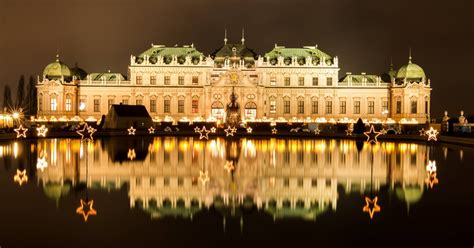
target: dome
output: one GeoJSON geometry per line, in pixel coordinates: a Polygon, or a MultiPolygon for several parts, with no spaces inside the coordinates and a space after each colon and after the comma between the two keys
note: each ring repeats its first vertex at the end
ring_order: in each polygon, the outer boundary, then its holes
{"type": "Polygon", "coordinates": [[[385,72],[380,76],[383,82],[391,82],[393,78],[395,78],[397,74],[397,72],[393,67],[393,63],[392,65],[391,63],[390,68],[387,72],[385,72]]]}
{"type": "Polygon", "coordinates": [[[411,55],[408,64],[401,67],[398,71],[396,75],[397,80],[398,79],[404,79],[416,81],[421,81],[425,80],[426,76],[424,71],[419,65],[412,63],[411,59],[411,55]]]}
{"type": "Polygon", "coordinates": [[[43,189],[46,196],[50,199],[57,201],[63,196],[68,194],[70,190],[70,185],[66,184],[62,185],[58,183],[47,183],[44,187],[43,189]]]}
{"type": "Polygon", "coordinates": [[[423,194],[423,190],[419,187],[413,186],[414,187],[408,186],[410,187],[402,188],[400,187],[396,189],[396,196],[401,200],[407,201],[405,202],[409,204],[410,204],[418,202],[421,198],[423,194]]]}
{"type": "Polygon", "coordinates": [[[63,77],[68,78],[72,77],[71,71],[67,65],[63,63],[59,60],[59,55],[56,56],[56,61],[53,62],[47,65],[43,71],[43,76],[49,79],[54,79],[63,77]]]}
{"type": "Polygon", "coordinates": [[[87,73],[84,69],[78,67],[77,62],[75,66],[75,67],[70,69],[72,77],[73,76],[77,76],[75,77],[79,80],[82,80],[86,78],[88,74],[87,73]]]}

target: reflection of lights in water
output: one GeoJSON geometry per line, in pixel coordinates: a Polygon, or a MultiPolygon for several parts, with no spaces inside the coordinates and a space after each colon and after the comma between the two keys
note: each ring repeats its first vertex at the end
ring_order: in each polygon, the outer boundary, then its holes
{"type": "Polygon", "coordinates": [[[76,213],[82,215],[84,219],[84,222],[87,222],[90,215],[91,216],[97,215],[97,211],[93,208],[93,205],[94,201],[93,200],[87,201],[87,202],[81,199],[80,202],[80,206],[76,209],[76,213]]]}
{"type": "Polygon", "coordinates": [[[28,182],[28,177],[26,173],[26,170],[24,169],[21,171],[17,169],[16,171],[16,175],[14,175],[13,180],[14,178],[14,182],[16,182],[21,186],[23,185],[21,184],[28,182]]]}
{"type": "Polygon", "coordinates": [[[368,212],[371,220],[372,218],[373,220],[374,213],[382,211],[379,205],[377,204],[378,198],[379,197],[375,196],[374,199],[372,199],[366,196],[365,199],[366,204],[365,205],[363,208],[363,212],[368,212]]]}
{"type": "Polygon", "coordinates": [[[432,189],[434,186],[435,185],[439,183],[439,181],[437,177],[437,173],[435,172],[431,173],[428,173],[428,177],[425,180],[425,184],[426,182],[427,186],[432,189]]]}
{"type": "Polygon", "coordinates": [[[134,160],[136,158],[136,154],[135,149],[128,149],[127,158],[131,160],[134,160]]]}
{"type": "Polygon", "coordinates": [[[443,153],[445,161],[447,158],[448,152],[448,148],[447,147],[443,147],[443,153]]]}
{"type": "Polygon", "coordinates": [[[203,172],[202,170],[198,173],[200,173],[199,177],[199,181],[201,182],[204,187],[209,180],[210,180],[209,178],[208,171],[203,172]]]}
{"type": "Polygon", "coordinates": [[[463,150],[460,150],[459,153],[459,157],[460,161],[463,161],[463,150]]]}
{"type": "Polygon", "coordinates": [[[436,172],[437,171],[436,162],[437,161],[429,161],[428,165],[426,167],[426,171],[431,174],[432,173],[436,172]]]}
{"type": "Polygon", "coordinates": [[[56,139],[55,138],[52,142],[51,147],[51,162],[54,166],[56,164],[57,160],[57,146],[58,148],[57,144],[58,140],[56,139]]]}
{"type": "Polygon", "coordinates": [[[166,137],[164,141],[164,149],[166,152],[170,152],[170,151],[174,150],[175,144],[175,139],[167,137],[166,137]]]}
{"type": "Polygon", "coordinates": [[[37,128],[36,127],[37,132],[37,136],[39,137],[43,136],[41,137],[46,137],[46,135],[48,130],[49,129],[44,126],[46,125],[43,125],[41,126],[37,128]]]}
{"type": "Polygon", "coordinates": [[[40,155],[43,157],[38,157],[36,167],[39,170],[44,171],[44,169],[48,167],[48,161],[47,163],[46,159],[44,155],[40,155]]]}
{"type": "Polygon", "coordinates": [[[233,161],[226,161],[226,163],[224,167],[225,170],[230,173],[231,172],[235,169],[234,164],[233,166],[233,161]]]}
{"type": "Polygon", "coordinates": [[[13,152],[14,158],[17,158],[18,154],[18,143],[16,142],[14,142],[13,147],[13,152]]]}
{"type": "Polygon", "coordinates": [[[243,142],[244,153],[244,157],[246,158],[250,156],[251,157],[255,157],[256,155],[256,148],[254,142],[252,140],[244,139],[243,142]]]}

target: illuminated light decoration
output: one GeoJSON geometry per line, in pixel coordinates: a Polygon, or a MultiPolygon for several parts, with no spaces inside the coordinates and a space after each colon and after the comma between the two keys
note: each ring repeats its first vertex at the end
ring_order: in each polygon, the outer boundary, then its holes
{"type": "Polygon", "coordinates": [[[135,135],[136,130],[132,125],[131,127],[127,129],[128,133],[128,135],[135,135]]]}
{"type": "Polygon", "coordinates": [[[229,171],[229,173],[233,171],[235,168],[233,164],[233,161],[226,161],[226,163],[224,167],[225,171],[226,169],[228,173],[229,171]]]}
{"type": "Polygon", "coordinates": [[[202,129],[198,130],[200,131],[196,133],[199,133],[200,135],[199,139],[201,140],[204,139],[208,140],[209,138],[209,136],[208,136],[211,131],[206,129],[205,125],[204,127],[203,125],[202,129]]]}
{"type": "Polygon", "coordinates": [[[149,135],[150,134],[154,134],[155,133],[155,129],[152,127],[148,128],[149,135]]]}
{"type": "Polygon", "coordinates": [[[420,131],[419,129],[419,135],[422,136],[426,135],[426,131],[423,127],[420,131]]]}
{"type": "Polygon", "coordinates": [[[427,185],[428,186],[432,189],[434,186],[434,185],[439,183],[439,181],[437,177],[437,173],[435,172],[431,173],[428,173],[428,178],[425,179],[425,181],[427,185]]]}
{"type": "Polygon", "coordinates": [[[93,208],[93,205],[94,201],[93,200],[87,201],[87,202],[81,199],[80,202],[80,206],[76,209],[76,213],[82,215],[84,219],[84,222],[87,222],[89,216],[97,215],[97,211],[93,208]]]}
{"type": "Polygon", "coordinates": [[[227,129],[224,130],[226,134],[226,138],[228,136],[233,136],[235,135],[233,134],[237,132],[237,128],[229,126],[228,125],[227,129]]]}
{"type": "Polygon", "coordinates": [[[172,132],[172,131],[171,127],[167,126],[164,130],[166,132],[172,132]]]}
{"type": "Polygon", "coordinates": [[[23,185],[21,184],[28,182],[28,176],[26,175],[26,171],[25,169],[21,171],[17,169],[16,171],[16,175],[13,177],[14,181],[15,182],[16,182],[21,186],[23,185]]]}
{"type": "Polygon", "coordinates": [[[272,129],[272,134],[277,134],[278,130],[275,128],[272,129]]]}
{"type": "Polygon", "coordinates": [[[208,175],[208,171],[203,172],[202,170],[198,173],[200,173],[199,180],[203,185],[204,186],[206,185],[209,180],[210,180],[208,175]]]}
{"type": "Polygon", "coordinates": [[[36,128],[37,132],[37,136],[40,137],[38,136],[46,137],[46,134],[48,130],[49,129],[45,127],[45,125],[40,126],[42,127],[36,128]]]}
{"type": "Polygon", "coordinates": [[[76,131],[76,133],[80,135],[81,137],[81,143],[82,141],[86,141],[88,140],[93,141],[93,135],[97,130],[94,128],[87,125],[89,124],[85,123],[82,129],[76,131]],[[87,132],[87,137],[86,135],[87,132]]]}
{"type": "Polygon", "coordinates": [[[365,199],[366,204],[363,208],[363,212],[368,212],[371,220],[372,218],[373,220],[374,213],[382,211],[379,205],[377,203],[378,199],[377,195],[372,201],[372,199],[366,196],[365,199]]]}
{"type": "Polygon", "coordinates": [[[45,168],[49,167],[48,166],[48,163],[45,158],[46,157],[40,157],[42,158],[38,158],[36,166],[37,169],[42,171],[43,172],[45,168]]]}
{"type": "Polygon", "coordinates": [[[177,127],[175,127],[175,131],[178,132],[181,130],[177,127]]]}
{"type": "Polygon", "coordinates": [[[210,132],[212,133],[216,133],[217,129],[215,127],[211,127],[210,132]]]}
{"type": "Polygon", "coordinates": [[[384,128],[382,128],[380,132],[381,132],[382,135],[386,135],[388,131],[384,128]]]}
{"type": "Polygon", "coordinates": [[[316,128],[314,131],[315,135],[319,135],[321,131],[319,128],[316,128]]]}
{"type": "Polygon", "coordinates": [[[346,130],[345,131],[347,136],[352,136],[353,132],[353,129],[349,128],[346,130]]]}
{"type": "Polygon", "coordinates": [[[247,130],[247,133],[252,133],[252,131],[253,131],[251,127],[249,127],[245,130],[247,130]]]}
{"type": "Polygon", "coordinates": [[[135,159],[136,158],[136,154],[135,149],[128,149],[127,158],[131,160],[131,161],[135,159]]]}
{"type": "Polygon", "coordinates": [[[202,130],[200,128],[196,126],[194,129],[195,134],[196,133],[198,133],[202,130]]]}
{"type": "Polygon", "coordinates": [[[377,139],[378,135],[379,136],[383,134],[380,132],[376,132],[374,127],[375,126],[371,125],[369,132],[364,132],[364,136],[365,134],[367,137],[367,141],[368,143],[372,143],[376,144],[378,142],[377,139]]]}
{"type": "Polygon", "coordinates": [[[28,129],[28,128],[21,127],[23,126],[21,125],[17,128],[13,130],[17,133],[17,137],[15,138],[19,138],[21,137],[26,138],[26,133],[28,129]]]}
{"type": "Polygon", "coordinates": [[[290,129],[290,132],[297,132],[301,129],[298,127],[296,128],[294,128],[290,129]]]}
{"type": "Polygon", "coordinates": [[[428,136],[428,140],[427,138],[428,141],[434,140],[432,141],[437,141],[437,136],[439,133],[437,130],[432,127],[430,127],[430,129],[424,133],[428,136]]]}
{"type": "Polygon", "coordinates": [[[429,161],[428,165],[426,167],[426,171],[431,174],[432,173],[436,172],[437,170],[436,161],[429,161]]]}

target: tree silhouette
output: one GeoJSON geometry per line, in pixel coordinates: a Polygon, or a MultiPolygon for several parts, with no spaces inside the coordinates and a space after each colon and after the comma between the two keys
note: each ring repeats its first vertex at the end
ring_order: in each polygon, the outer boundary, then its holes
{"type": "Polygon", "coordinates": [[[33,116],[36,115],[37,107],[37,90],[35,86],[36,85],[33,76],[29,76],[29,81],[26,87],[27,89],[25,101],[26,110],[25,111],[25,115],[29,116],[33,116]]]}
{"type": "Polygon", "coordinates": [[[354,126],[354,128],[353,132],[359,134],[360,134],[366,131],[365,129],[365,125],[362,120],[363,119],[359,118],[354,126]]]}
{"type": "Polygon", "coordinates": [[[17,109],[24,109],[25,107],[25,79],[24,75],[21,75],[18,83],[17,90],[16,100],[15,107],[17,109]]]}
{"type": "Polygon", "coordinates": [[[3,100],[3,104],[2,106],[4,111],[7,111],[13,107],[13,105],[11,93],[11,89],[9,85],[5,85],[4,90],[3,100]]]}

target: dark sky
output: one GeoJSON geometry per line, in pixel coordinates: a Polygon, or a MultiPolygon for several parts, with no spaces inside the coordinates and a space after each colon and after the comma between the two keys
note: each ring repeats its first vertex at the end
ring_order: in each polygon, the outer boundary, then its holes
{"type": "Polygon", "coordinates": [[[246,44],[261,54],[272,49],[275,44],[297,47],[318,44],[320,49],[339,58],[342,76],[348,71],[355,73],[365,72],[379,74],[388,69],[391,56],[397,68],[406,63],[410,46],[413,52],[413,61],[423,67],[427,75],[432,81],[432,115],[439,118],[445,109],[449,110],[451,116],[458,116],[459,110],[463,109],[469,114],[474,114],[474,81],[471,75],[474,53],[474,5],[472,0],[431,1],[403,0],[393,1],[369,0],[166,0],[0,0],[0,81],[1,93],[6,83],[13,85],[13,96],[20,75],[39,75],[47,64],[53,60],[58,49],[63,61],[72,67],[76,62],[89,73],[110,70],[126,73],[131,54],[137,54],[148,48],[151,44],[180,45],[193,43],[196,47],[207,55],[223,43],[223,30],[227,26],[230,42],[239,42],[241,28],[245,26],[246,44]]]}

